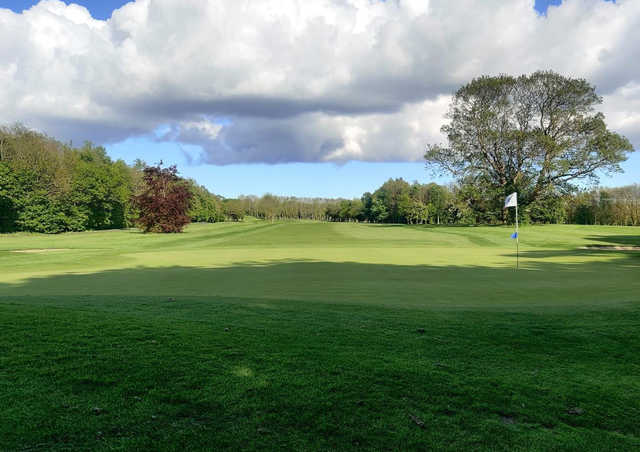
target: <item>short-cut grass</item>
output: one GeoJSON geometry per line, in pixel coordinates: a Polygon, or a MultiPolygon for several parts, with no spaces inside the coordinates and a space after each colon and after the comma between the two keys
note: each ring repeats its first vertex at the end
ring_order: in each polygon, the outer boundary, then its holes
{"type": "Polygon", "coordinates": [[[515,246],[508,227],[441,227],[330,223],[249,221],[208,225],[195,224],[176,235],[144,234],[134,230],[73,233],[51,236],[21,233],[0,236],[0,450],[416,450],[631,450],[640,446],[640,251],[595,249],[594,245],[640,246],[640,228],[577,226],[528,226],[521,228],[520,269],[515,271],[515,246]]]}

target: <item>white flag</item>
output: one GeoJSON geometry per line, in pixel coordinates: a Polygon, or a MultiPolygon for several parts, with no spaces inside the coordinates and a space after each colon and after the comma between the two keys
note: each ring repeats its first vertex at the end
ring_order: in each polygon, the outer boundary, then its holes
{"type": "Polygon", "coordinates": [[[517,192],[515,192],[506,197],[505,201],[504,208],[512,207],[516,207],[517,205],[517,192]]]}

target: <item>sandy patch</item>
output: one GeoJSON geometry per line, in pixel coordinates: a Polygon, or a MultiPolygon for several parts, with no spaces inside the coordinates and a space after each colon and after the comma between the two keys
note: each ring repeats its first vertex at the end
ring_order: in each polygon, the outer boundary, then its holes
{"type": "Polygon", "coordinates": [[[62,248],[47,248],[45,249],[35,249],[17,250],[13,250],[10,252],[19,253],[43,253],[61,251],[65,251],[70,249],[62,248]]]}
{"type": "Polygon", "coordinates": [[[581,249],[596,250],[611,250],[632,251],[640,251],[640,246],[620,246],[600,245],[591,245],[587,246],[581,247],[581,249]]]}

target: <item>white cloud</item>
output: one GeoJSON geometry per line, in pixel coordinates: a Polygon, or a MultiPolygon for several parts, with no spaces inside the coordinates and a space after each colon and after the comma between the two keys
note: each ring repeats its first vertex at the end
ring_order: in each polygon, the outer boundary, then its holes
{"type": "Polygon", "coordinates": [[[278,163],[290,162],[293,154],[297,161],[308,162],[321,161],[344,162],[352,160],[385,161],[418,161],[423,157],[426,143],[440,140],[439,127],[449,102],[449,96],[440,96],[434,100],[409,104],[398,111],[390,113],[373,113],[352,115],[312,112],[281,118],[238,117],[231,123],[223,125],[205,118],[175,125],[160,138],[201,146],[203,150],[199,160],[204,163],[222,164],[255,162],[278,163]]]}
{"type": "Polygon", "coordinates": [[[614,125],[616,130],[629,138],[636,147],[640,147],[640,81],[632,81],[618,88],[610,94],[604,97],[603,111],[610,124],[614,125]]]}
{"type": "Polygon", "coordinates": [[[202,162],[221,164],[241,162],[344,161],[350,160],[391,161],[420,160],[426,143],[437,141],[449,95],[458,86],[481,74],[524,73],[550,68],[567,75],[584,77],[596,84],[605,99],[603,107],[611,127],[629,135],[637,146],[640,135],[640,61],[634,56],[640,36],[640,1],[567,0],[542,18],[533,10],[533,0],[508,1],[498,0],[312,0],[140,0],[126,4],[105,21],[95,20],[84,7],[53,0],[44,0],[20,15],[0,8],[0,123],[20,121],[64,139],[114,141],[168,127],[164,139],[203,146],[202,162]]]}

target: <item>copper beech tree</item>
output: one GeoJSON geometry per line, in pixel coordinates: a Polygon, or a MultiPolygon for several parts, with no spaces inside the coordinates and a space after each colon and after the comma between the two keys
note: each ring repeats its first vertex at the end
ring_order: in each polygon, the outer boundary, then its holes
{"type": "Polygon", "coordinates": [[[188,187],[186,181],[177,176],[177,169],[175,165],[164,169],[160,165],[145,167],[143,171],[143,189],[139,194],[133,197],[133,202],[139,213],[137,224],[145,232],[153,232],[174,233],[181,232],[190,221],[188,211],[192,194],[188,187]]]}

